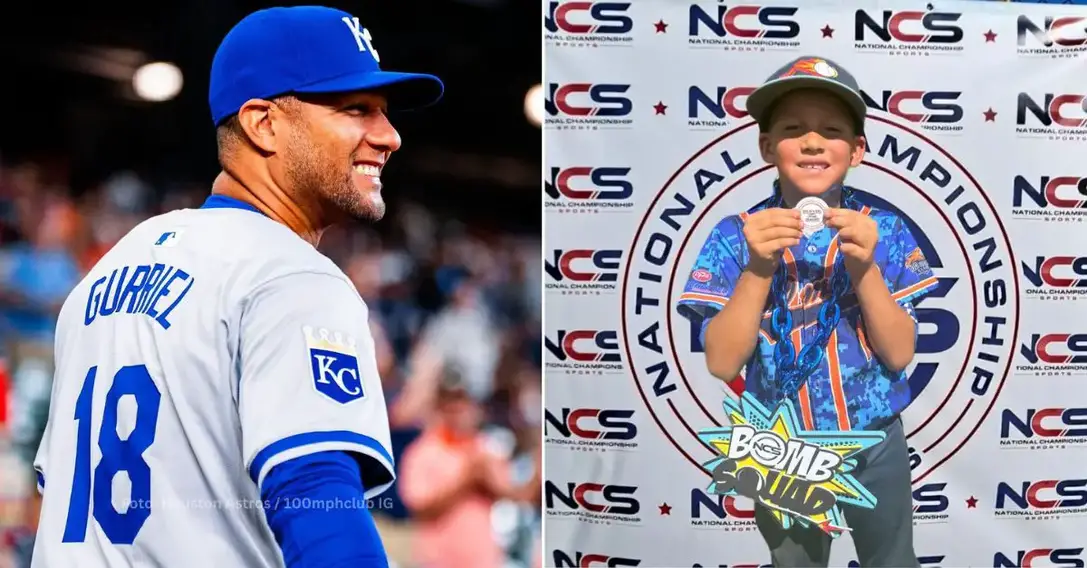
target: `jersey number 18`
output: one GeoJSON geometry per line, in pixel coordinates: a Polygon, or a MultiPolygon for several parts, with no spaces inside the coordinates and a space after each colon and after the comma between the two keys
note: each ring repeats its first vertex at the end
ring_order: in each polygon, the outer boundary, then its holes
{"type": "Polygon", "coordinates": [[[97,437],[101,458],[97,466],[91,469],[91,436],[93,391],[98,371],[97,365],[89,369],[76,403],[74,420],[78,423],[75,467],[63,542],[85,542],[88,518],[93,517],[112,544],[132,544],[151,512],[151,471],[142,454],[154,443],[161,396],[145,365],[125,366],[117,371],[106,394],[101,423],[97,437]],[[117,431],[119,402],[124,395],[132,395],[136,404],[136,421],[129,436],[122,441],[117,431]],[[128,505],[118,512],[113,503],[113,482],[117,473],[124,471],[131,481],[131,493],[128,505]]]}

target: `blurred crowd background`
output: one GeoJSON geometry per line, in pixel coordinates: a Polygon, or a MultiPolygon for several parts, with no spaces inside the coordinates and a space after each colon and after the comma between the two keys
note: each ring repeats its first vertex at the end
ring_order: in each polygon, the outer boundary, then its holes
{"type": "MultiPolygon", "coordinates": [[[[401,3],[371,1],[329,3],[356,14],[371,31],[385,68],[436,73],[447,83],[447,99],[433,109],[392,118],[405,143],[383,174],[389,214],[379,225],[330,229],[319,248],[345,269],[370,307],[400,479],[392,490],[371,504],[391,556],[399,567],[533,567],[539,562],[539,473],[541,454],[539,128],[524,115],[525,93],[540,80],[538,6],[503,0],[449,0],[407,13],[401,3]],[[480,487],[506,486],[503,497],[490,499],[480,487]],[[522,65],[488,64],[491,52],[522,65]]],[[[111,245],[138,222],[161,212],[201,205],[217,170],[213,129],[206,104],[207,70],[216,46],[229,27],[261,2],[204,2],[162,5],[73,7],[59,26],[43,5],[0,20],[0,50],[8,72],[24,87],[0,91],[5,114],[0,132],[0,568],[25,565],[32,544],[37,502],[30,465],[44,422],[52,376],[52,343],[56,314],[68,292],[111,245]],[[142,65],[165,60],[183,75],[180,90],[141,87],[135,79],[142,65]]]]}

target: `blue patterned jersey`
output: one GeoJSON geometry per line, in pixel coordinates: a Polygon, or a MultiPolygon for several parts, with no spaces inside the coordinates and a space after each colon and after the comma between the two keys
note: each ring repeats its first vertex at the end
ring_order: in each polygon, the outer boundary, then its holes
{"type": "MultiPolygon", "coordinates": [[[[908,406],[911,396],[905,372],[891,372],[875,357],[865,335],[865,325],[854,289],[850,288],[840,301],[842,316],[825,349],[822,363],[791,399],[809,430],[861,430],[895,416],[908,406]]],[[[678,303],[678,309],[684,316],[701,320],[703,339],[708,322],[728,301],[750,256],[742,228],[748,213],[724,218],[714,229],[703,246],[678,303]]],[[[814,234],[782,253],[789,275],[789,305],[793,322],[792,340],[796,353],[816,336],[819,323],[818,314],[824,298],[830,295],[830,276],[838,252],[837,231],[828,228],[814,234]]],[[[937,286],[937,281],[908,227],[898,215],[865,206],[862,212],[871,216],[878,226],[879,238],[874,254],[874,260],[894,298],[915,320],[914,303],[937,286]]],[[[746,367],[746,389],[771,408],[778,404],[774,350],[776,340],[770,318],[772,298],[768,298],[757,343],[746,367]]]]}

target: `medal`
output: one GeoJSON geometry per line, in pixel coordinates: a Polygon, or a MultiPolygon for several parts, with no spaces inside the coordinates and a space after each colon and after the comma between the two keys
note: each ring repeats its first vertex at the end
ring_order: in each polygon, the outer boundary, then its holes
{"type": "Polygon", "coordinates": [[[815,233],[821,230],[825,227],[824,221],[826,212],[829,207],[827,203],[818,197],[810,196],[799,201],[795,207],[800,213],[800,217],[803,225],[802,232],[806,237],[810,237],[815,233]]]}

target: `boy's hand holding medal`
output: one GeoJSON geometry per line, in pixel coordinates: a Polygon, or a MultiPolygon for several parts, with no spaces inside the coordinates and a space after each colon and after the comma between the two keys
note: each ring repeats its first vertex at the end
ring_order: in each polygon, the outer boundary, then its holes
{"type": "Polygon", "coordinates": [[[874,254],[874,250],[879,237],[877,224],[871,217],[860,212],[849,209],[827,209],[825,222],[827,227],[837,229],[841,253],[845,255],[846,268],[853,274],[861,273],[872,265],[874,254]]]}
{"type": "Polygon", "coordinates": [[[850,271],[865,270],[872,264],[878,236],[877,224],[871,217],[854,210],[841,208],[831,208],[819,197],[807,197],[799,202],[794,209],[770,208],[752,214],[744,225],[744,235],[748,245],[750,257],[749,268],[761,275],[771,275],[779,263],[784,249],[798,244],[802,234],[809,237],[825,228],[837,229],[841,252],[850,271]]]}
{"type": "Polygon", "coordinates": [[[783,250],[799,243],[803,227],[799,213],[796,209],[768,208],[757,212],[749,216],[743,227],[743,232],[748,246],[750,260],[747,268],[759,276],[770,277],[778,266],[783,250]]]}

